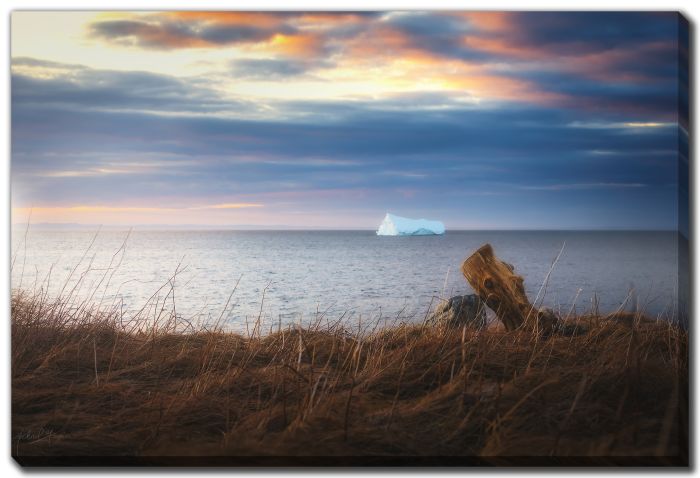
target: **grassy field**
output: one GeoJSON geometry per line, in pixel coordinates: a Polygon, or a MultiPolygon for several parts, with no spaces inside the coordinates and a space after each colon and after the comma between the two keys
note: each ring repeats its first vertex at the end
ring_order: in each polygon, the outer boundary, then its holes
{"type": "MultiPolygon", "coordinates": [[[[138,463],[155,464],[188,463],[182,457],[257,456],[260,464],[307,463],[264,456],[365,457],[336,463],[390,463],[381,457],[472,457],[463,461],[448,458],[396,463],[467,464],[575,463],[557,457],[587,457],[581,464],[688,464],[688,332],[667,323],[628,314],[609,317],[581,316],[571,320],[582,325],[587,333],[571,336],[537,337],[522,331],[507,332],[497,325],[481,330],[401,324],[359,335],[338,325],[295,327],[263,333],[257,323],[246,336],[218,330],[182,328],[174,319],[152,323],[122,323],[119,316],[16,292],[12,296],[12,454],[21,462],[32,463],[31,457],[102,457],[92,464],[117,463],[113,457],[140,457],[138,463]],[[524,457],[543,457],[529,462],[524,457]]],[[[211,463],[253,463],[243,459],[220,462],[211,457],[211,463]]]]}

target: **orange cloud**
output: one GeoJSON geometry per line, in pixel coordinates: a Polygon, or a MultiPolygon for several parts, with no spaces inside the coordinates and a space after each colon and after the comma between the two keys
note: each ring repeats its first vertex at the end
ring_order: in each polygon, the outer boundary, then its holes
{"type": "Polygon", "coordinates": [[[531,82],[512,78],[483,74],[481,75],[466,75],[462,77],[453,78],[448,81],[449,85],[455,89],[463,89],[477,97],[486,99],[497,100],[503,100],[528,103],[547,104],[560,103],[567,100],[568,96],[562,94],[544,91],[538,88],[536,84],[531,82]]]}
{"type": "Polygon", "coordinates": [[[260,12],[230,11],[179,11],[177,12],[168,12],[164,14],[168,17],[179,20],[188,21],[198,21],[218,24],[248,26],[267,28],[272,28],[280,25],[284,22],[284,18],[280,14],[260,12]]]}
{"type": "Polygon", "coordinates": [[[384,67],[382,80],[392,85],[407,87],[420,85],[429,90],[440,90],[467,95],[477,100],[492,101],[514,101],[523,103],[550,104],[566,101],[568,96],[542,90],[536,82],[522,79],[499,75],[490,71],[488,66],[459,59],[448,59],[424,50],[419,49],[407,44],[407,40],[401,32],[385,31],[383,32],[390,41],[375,42],[363,41],[358,43],[350,55],[344,59],[343,67],[357,71],[379,64],[377,58],[382,58],[381,67],[384,67]],[[386,48],[398,48],[393,53],[386,48]]]}
{"type": "Polygon", "coordinates": [[[471,35],[464,37],[463,41],[465,45],[471,48],[488,53],[508,56],[524,60],[543,58],[547,56],[543,50],[532,47],[510,42],[506,39],[501,37],[495,38],[490,38],[471,35]]]}
{"type": "Polygon", "coordinates": [[[510,29],[513,27],[512,14],[511,12],[458,12],[456,14],[466,19],[479,30],[488,31],[505,31],[510,29]]]}
{"type": "Polygon", "coordinates": [[[626,48],[618,48],[566,58],[558,66],[564,71],[574,72],[591,79],[605,81],[619,81],[641,83],[653,81],[647,72],[630,70],[628,65],[643,65],[651,58],[661,57],[666,53],[673,55],[677,46],[673,41],[658,41],[645,43],[626,48]]]}
{"type": "Polygon", "coordinates": [[[295,35],[275,34],[267,45],[272,52],[295,56],[311,56],[319,53],[323,46],[323,41],[319,36],[311,34],[299,34],[295,35]]]}
{"type": "Polygon", "coordinates": [[[189,210],[198,209],[235,209],[264,207],[264,205],[259,203],[223,203],[219,204],[191,207],[156,207],[134,206],[114,206],[92,205],[60,206],[21,207],[16,207],[12,210],[19,212],[29,212],[38,213],[56,211],[91,212],[148,212],[189,210]]]}
{"type": "Polygon", "coordinates": [[[340,24],[356,24],[366,22],[367,18],[363,15],[359,13],[347,12],[302,12],[295,19],[295,23],[304,26],[318,26],[319,24],[328,26],[332,26],[340,24]]]}
{"type": "Polygon", "coordinates": [[[434,37],[427,33],[416,33],[388,17],[370,17],[356,13],[306,12],[240,12],[187,11],[161,13],[137,17],[132,21],[105,22],[102,36],[123,42],[140,43],[147,47],[209,48],[234,44],[247,53],[265,58],[290,57],[285,60],[323,58],[332,53],[332,72],[324,71],[330,78],[364,85],[373,80],[378,86],[372,91],[382,94],[395,87],[397,92],[447,90],[467,93],[475,98],[490,100],[508,100],[541,104],[557,102],[569,103],[573,100],[566,95],[550,92],[534,81],[516,78],[493,68],[494,64],[510,64],[512,72],[521,67],[580,75],[592,80],[615,81],[653,81],[649,75],[630,66],[635,58],[644,63],[644,52],[668,47],[668,45],[636,45],[622,49],[595,50],[583,48],[577,42],[569,42],[565,49],[555,42],[538,42],[531,39],[514,12],[447,12],[438,16],[452,15],[459,18],[460,30],[453,39],[437,30],[434,37]],[[362,24],[338,35],[334,34],[334,27],[349,23],[362,24]]]}
{"type": "Polygon", "coordinates": [[[279,54],[295,56],[317,55],[321,52],[326,39],[323,35],[323,31],[338,23],[350,21],[359,21],[356,16],[340,15],[332,22],[333,14],[313,15],[290,13],[191,11],[168,12],[97,21],[90,25],[93,36],[129,45],[138,45],[149,48],[212,48],[235,44],[241,47],[261,50],[268,54],[279,54]]]}
{"type": "Polygon", "coordinates": [[[175,224],[180,223],[205,224],[228,224],[232,219],[248,222],[255,222],[257,215],[249,212],[264,207],[262,203],[225,203],[194,207],[123,206],[91,205],[62,206],[12,207],[12,223],[25,223],[31,218],[32,223],[61,223],[104,224],[122,224],[129,225],[149,223],[154,224],[175,224]]]}
{"type": "Polygon", "coordinates": [[[264,28],[275,28],[287,24],[293,24],[300,27],[310,27],[322,29],[327,29],[340,24],[354,24],[366,21],[366,17],[359,13],[347,12],[260,12],[238,11],[178,11],[164,13],[170,18],[185,21],[197,21],[225,25],[231,25],[250,26],[264,28]]]}
{"type": "Polygon", "coordinates": [[[207,206],[191,208],[188,209],[232,209],[253,208],[257,208],[264,207],[264,204],[254,203],[225,203],[221,204],[218,204],[207,206]]]}
{"type": "Polygon", "coordinates": [[[417,58],[431,58],[435,56],[431,53],[415,46],[411,37],[406,33],[384,25],[379,25],[353,38],[347,40],[343,46],[344,55],[351,60],[355,60],[359,63],[376,61],[388,57],[394,60],[400,58],[404,59],[408,57],[417,58]]]}

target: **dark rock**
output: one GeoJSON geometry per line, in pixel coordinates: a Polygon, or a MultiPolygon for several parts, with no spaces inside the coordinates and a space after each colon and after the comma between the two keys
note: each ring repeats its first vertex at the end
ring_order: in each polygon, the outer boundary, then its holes
{"type": "Polygon", "coordinates": [[[443,300],[439,303],[429,319],[429,323],[451,327],[461,327],[465,325],[472,327],[481,328],[485,326],[486,322],[485,306],[476,294],[456,296],[449,299],[443,300]]]}

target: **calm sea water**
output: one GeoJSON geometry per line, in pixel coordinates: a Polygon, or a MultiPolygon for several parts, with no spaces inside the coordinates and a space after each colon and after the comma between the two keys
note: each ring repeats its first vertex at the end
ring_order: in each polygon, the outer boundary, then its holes
{"type": "Polygon", "coordinates": [[[549,278],[542,303],[565,314],[572,309],[580,313],[590,308],[595,294],[601,311],[613,311],[625,303],[628,310],[641,306],[650,313],[673,317],[678,293],[678,234],[667,232],[537,232],[503,231],[448,232],[443,236],[402,237],[378,237],[371,231],[132,231],[121,251],[127,232],[102,231],[29,231],[25,245],[23,232],[13,234],[12,288],[36,289],[46,287],[53,296],[71,289],[78,279],[81,283],[75,297],[92,297],[96,302],[117,303],[129,314],[141,308],[152,295],[164,299],[170,287],[157,291],[173,277],[176,311],[184,317],[212,320],[219,317],[233,288],[238,284],[223,319],[234,329],[262,313],[270,321],[286,323],[309,319],[320,309],[332,320],[344,316],[347,321],[397,316],[422,318],[434,299],[472,292],[459,270],[461,262],[483,243],[490,242],[498,256],[513,265],[524,278],[529,298],[536,298],[555,258],[562,252],[549,278]]]}

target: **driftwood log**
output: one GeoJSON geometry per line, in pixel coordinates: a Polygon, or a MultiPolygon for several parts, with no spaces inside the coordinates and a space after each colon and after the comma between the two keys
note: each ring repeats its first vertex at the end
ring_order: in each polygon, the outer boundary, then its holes
{"type": "Polygon", "coordinates": [[[468,282],[486,305],[493,310],[498,318],[505,326],[507,330],[514,330],[522,327],[537,332],[550,333],[557,324],[558,320],[551,310],[538,310],[531,304],[526,295],[522,277],[515,274],[513,266],[495,257],[492,246],[486,243],[463,262],[462,267],[463,274],[468,282]]]}

